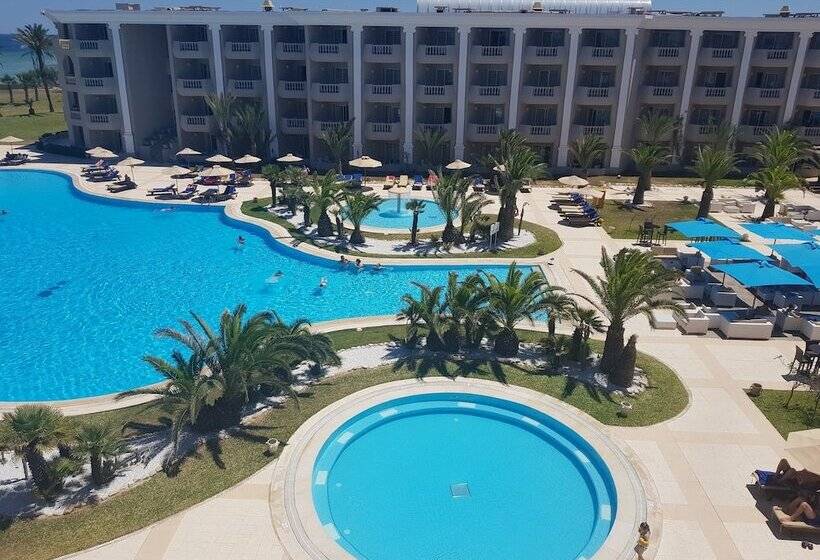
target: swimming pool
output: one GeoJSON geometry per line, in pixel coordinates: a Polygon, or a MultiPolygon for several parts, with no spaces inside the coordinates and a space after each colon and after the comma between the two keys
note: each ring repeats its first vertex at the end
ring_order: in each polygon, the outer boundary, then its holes
{"type": "MultiPolygon", "coordinates": [[[[372,212],[363,220],[362,225],[368,227],[407,230],[412,227],[413,214],[404,207],[413,198],[400,198],[393,197],[384,200],[379,203],[378,209],[372,212]]],[[[419,214],[418,228],[426,228],[445,225],[446,219],[438,204],[433,201],[424,199],[425,206],[423,212],[419,214]]]]}
{"type": "MultiPolygon", "coordinates": [[[[400,295],[413,289],[411,280],[431,284],[445,283],[449,269],[469,274],[475,267],[409,266],[388,267],[383,271],[343,269],[333,261],[310,256],[274,241],[265,230],[225,217],[222,208],[160,205],[104,199],[77,192],[65,174],[17,170],[0,172],[0,207],[9,213],[0,217],[0,365],[0,401],[56,400],[108,394],[156,382],[161,379],[140,359],[145,354],[165,354],[173,346],[152,336],[157,327],[174,326],[192,309],[214,323],[222,310],[245,302],[251,311],[274,309],[287,320],[304,317],[314,321],[395,313],[400,307],[400,295]],[[235,243],[239,235],[247,239],[241,248],[235,243]],[[327,278],[327,288],[319,289],[320,279],[327,278]]],[[[504,267],[483,267],[497,274],[504,267]]]]}
{"type": "Polygon", "coordinates": [[[331,434],[316,458],[312,474],[313,502],[319,521],[330,538],[356,558],[370,560],[428,560],[432,558],[488,560],[507,558],[519,560],[591,558],[606,540],[617,512],[616,490],[609,468],[592,446],[576,432],[549,415],[513,401],[471,393],[424,393],[385,401],[352,417],[331,434]]]}

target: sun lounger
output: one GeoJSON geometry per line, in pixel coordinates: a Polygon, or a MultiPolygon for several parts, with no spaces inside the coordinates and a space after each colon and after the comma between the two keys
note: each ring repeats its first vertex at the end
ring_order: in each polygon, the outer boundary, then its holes
{"type": "Polygon", "coordinates": [[[778,526],[778,533],[781,537],[787,534],[792,534],[796,533],[804,535],[820,536],[820,518],[817,518],[817,525],[812,524],[802,521],[793,521],[789,520],[789,516],[778,506],[773,506],[772,510],[778,526]]]}
{"type": "Polygon", "coordinates": [[[485,187],[483,178],[479,177],[475,177],[473,180],[472,185],[474,191],[477,192],[483,192],[485,187]]]}
{"type": "Polygon", "coordinates": [[[414,190],[420,190],[423,188],[424,184],[423,179],[421,175],[415,175],[413,179],[413,183],[412,188],[414,190]]]}
{"type": "Polygon", "coordinates": [[[106,190],[111,193],[118,193],[130,190],[133,190],[137,188],[136,184],[130,183],[131,184],[119,185],[113,185],[109,186],[106,190]]]}
{"type": "Polygon", "coordinates": [[[531,185],[529,181],[525,181],[519,188],[520,192],[525,193],[530,193],[531,191],[531,185]]]}
{"type": "Polygon", "coordinates": [[[82,173],[86,173],[91,172],[97,170],[104,169],[108,167],[103,160],[98,160],[97,162],[89,166],[86,166],[80,169],[82,173]]]}
{"type": "Polygon", "coordinates": [[[112,170],[106,174],[94,175],[88,178],[88,180],[94,182],[107,182],[117,180],[120,176],[118,172],[114,170],[112,170]]]}
{"type": "Polygon", "coordinates": [[[400,175],[399,179],[398,180],[398,186],[401,187],[407,187],[409,184],[409,177],[406,175],[400,175]]]}
{"type": "Polygon", "coordinates": [[[385,181],[383,186],[383,190],[388,190],[392,188],[396,183],[396,179],[393,175],[390,175],[386,176],[385,181]]]}
{"type": "Polygon", "coordinates": [[[760,489],[766,498],[770,499],[776,496],[787,498],[794,496],[797,492],[795,486],[779,484],[774,482],[777,473],[770,471],[757,469],[751,474],[755,480],[755,486],[760,489]]]}
{"type": "Polygon", "coordinates": [[[599,215],[596,214],[592,215],[581,215],[565,216],[563,220],[566,225],[574,226],[578,226],[599,225],[601,220],[599,215]]]}
{"type": "Polygon", "coordinates": [[[172,185],[164,187],[159,187],[150,189],[147,194],[150,196],[154,196],[160,194],[166,193],[170,193],[176,188],[172,185]]]}
{"type": "Polygon", "coordinates": [[[434,173],[430,173],[428,176],[427,181],[427,190],[433,190],[436,186],[439,180],[438,176],[434,173]]]}

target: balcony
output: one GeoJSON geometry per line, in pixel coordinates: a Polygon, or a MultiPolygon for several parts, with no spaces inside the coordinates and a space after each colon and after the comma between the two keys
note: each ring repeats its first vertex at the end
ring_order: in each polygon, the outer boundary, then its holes
{"type": "Polygon", "coordinates": [[[116,90],[116,83],[114,77],[106,77],[92,78],[81,78],[80,83],[82,87],[87,93],[108,94],[113,94],[116,90]]]}
{"type": "Polygon", "coordinates": [[[687,140],[700,143],[713,140],[713,136],[718,131],[718,126],[712,125],[689,124],[686,128],[685,135],[687,140]]]}
{"type": "Polygon", "coordinates": [[[473,63],[506,63],[511,60],[512,50],[510,46],[491,46],[473,45],[470,50],[470,58],[473,63]]]}
{"type": "Polygon", "coordinates": [[[416,126],[421,130],[427,132],[440,132],[445,134],[450,138],[454,138],[454,127],[452,123],[425,123],[421,122],[416,126]]]}
{"type": "Polygon", "coordinates": [[[85,127],[91,130],[119,130],[121,127],[121,119],[119,114],[115,113],[87,113],[85,120],[85,127]]]}
{"type": "Polygon", "coordinates": [[[576,103],[583,104],[606,105],[611,104],[614,100],[614,88],[610,87],[589,87],[581,86],[577,88],[576,97],[576,103]]]}
{"type": "Polygon", "coordinates": [[[523,124],[518,126],[518,132],[527,138],[528,141],[536,143],[547,143],[557,140],[558,136],[558,125],[535,125],[523,124]]]}
{"type": "Polygon", "coordinates": [[[797,133],[801,136],[816,143],[820,142],[820,126],[810,127],[804,126],[797,129],[797,133]]]}
{"type": "Polygon", "coordinates": [[[820,106],[820,89],[801,88],[798,92],[797,103],[802,106],[820,106]]]}
{"type": "Polygon", "coordinates": [[[227,92],[237,97],[261,97],[263,94],[263,85],[261,80],[230,79],[228,82],[227,92]]]}
{"type": "Polygon", "coordinates": [[[384,85],[376,84],[366,84],[364,87],[364,99],[366,102],[381,103],[399,103],[402,99],[403,90],[401,84],[388,84],[384,85]]]}
{"type": "Polygon", "coordinates": [[[560,94],[561,90],[560,86],[523,86],[521,90],[521,102],[532,104],[543,103],[556,99],[560,94]]]}
{"type": "Polygon", "coordinates": [[[180,121],[180,127],[184,132],[199,133],[210,133],[212,129],[213,117],[208,115],[182,115],[180,121]]]}
{"type": "Polygon", "coordinates": [[[312,123],[313,129],[313,134],[318,135],[326,131],[346,124],[346,121],[315,121],[312,123]]]}
{"type": "Polygon", "coordinates": [[[225,58],[236,59],[257,59],[260,55],[260,44],[257,42],[225,42],[223,51],[225,58]]]}
{"type": "Polygon", "coordinates": [[[281,60],[305,60],[305,48],[304,43],[276,42],[276,57],[281,60]]]}
{"type": "Polygon", "coordinates": [[[349,101],[351,97],[351,85],[346,83],[340,84],[318,83],[313,83],[311,86],[311,97],[314,101],[321,102],[336,102],[340,103],[349,101]]]}
{"type": "Polygon", "coordinates": [[[456,86],[452,85],[429,85],[417,84],[415,93],[416,101],[420,103],[451,103],[455,101],[456,95],[456,86]]]}
{"type": "Polygon", "coordinates": [[[179,95],[190,96],[197,96],[208,95],[214,92],[214,86],[212,80],[208,78],[200,79],[193,79],[177,78],[176,83],[176,90],[179,95]]]}
{"type": "Polygon", "coordinates": [[[401,123],[381,123],[367,122],[365,129],[365,135],[366,139],[376,141],[396,141],[400,139],[402,134],[402,127],[401,123]]]}
{"type": "Polygon", "coordinates": [[[806,51],[805,63],[804,66],[807,67],[816,68],[820,67],[820,48],[813,48],[806,51]]]}
{"type": "Polygon", "coordinates": [[[609,139],[611,127],[610,125],[573,125],[572,130],[572,138],[579,138],[585,136],[600,136],[609,139]]]}
{"type": "Polygon", "coordinates": [[[472,142],[497,142],[499,139],[501,130],[504,127],[500,124],[467,124],[467,139],[472,142]]]}
{"type": "Polygon", "coordinates": [[[486,86],[474,85],[470,87],[469,96],[469,100],[473,103],[499,104],[507,102],[509,96],[509,87],[505,85],[501,86],[486,86]]]}
{"type": "Polygon", "coordinates": [[[692,99],[693,103],[708,104],[717,104],[724,105],[731,101],[729,94],[730,88],[722,87],[697,86],[693,88],[692,99]]]}
{"type": "Polygon", "coordinates": [[[675,66],[683,64],[684,50],[682,47],[647,47],[644,59],[646,65],[657,66],[675,66]]]}
{"type": "Polygon", "coordinates": [[[279,97],[286,99],[306,99],[306,81],[289,81],[281,80],[278,82],[277,91],[279,97]]]}
{"type": "Polygon", "coordinates": [[[739,63],[739,49],[735,48],[702,48],[699,57],[699,63],[708,66],[733,66],[739,63]]]}
{"type": "Polygon", "coordinates": [[[307,134],[308,129],[307,126],[307,118],[296,118],[284,117],[280,119],[280,128],[283,134],[307,134]]]}
{"type": "Polygon", "coordinates": [[[71,121],[74,121],[80,123],[78,122],[82,120],[82,115],[79,109],[79,107],[75,108],[71,108],[69,111],[69,117],[71,121]]]}
{"type": "Polygon", "coordinates": [[[579,64],[606,65],[616,65],[621,63],[623,59],[623,47],[598,47],[586,46],[580,48],[579,60],[579,64]]]}
{"type": "Polygon", "coordinates": [[[365,62],[372,63],[401,63],[403,59],[403,46],[400,44],[369,44],[365,45],[363,58],[365,62]]]}
{"type": "Polygon", "coordinates": [[[113,48],[112,41],[108,39],[98,39],[96,40],[71,40],[71,46],[74,51],[81,56],[91,56],[95,57],[102,56],[113,56],[113,48]]]}
{"type": "Polygon", "coordinates": [[[548,64],[559,63],[565,60],[567,56],[567,49],[563,46],[556,47],[538,46],[527,46],[524,50],[524,60],[525,64],[548,64]]]}
{"type": "Polygon", "coordinates": [[[753,49],[751,57],[751,64],[754,66],[785,66],[791,64],[791,55],[792,51],[789,49],[753,49]]]}
{"type": "Polygon", "coordinates": [[[761,141],[764,137],[766,135],[773,131],[775,127],[774,125],[741,125],[737,127],[737,136],[739,141],[753,143],[761,141]]]}
{"type": "Polygon", "coordinates": [[[187,59],[210,58],[210,45],[208,41],[174,41],[173,49],[173,53],[176,58],[187,59]]]}
{"type": "Polygon", "coordinates": [[[343,43],[314,43],[310,45],[310,54],[311,60],[319,62],[343,62],[348,60],[351,56],[351,49],[349,44],[343,43]]]}
{"type": "Polygon", "coordinates": [[[675,100],[679,97],[680,89],[678,86],[673,86],[669,87],[665,86],[643,86],[641,90],[641,95],[644,102],[671,102],[675,100]]]}
{"type": "Polygon", "coordinates": [[[77,81],[77,77],[74,75],[63,75],[64,85],[69,86],[76,86],[78,82],[77,81]]]}
{"type": "Polygon", "coordinates": [[[744,93],[744,99],[747,103],[759,105],[780,105],[785,99],[786,93],[784,88],[767,88],[747,87],[744,93]]]}
{"type": "Polygon", "coordinates": [[[455,63],[457,60],[457,47],[454,45],[429,45],[419,44],[416,49],[416,62],[423,64],[440,64],[455,63]]]}

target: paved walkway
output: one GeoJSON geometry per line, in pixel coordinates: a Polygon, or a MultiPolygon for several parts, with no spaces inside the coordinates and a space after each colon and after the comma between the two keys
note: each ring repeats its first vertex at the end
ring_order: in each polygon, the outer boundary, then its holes
{"type": "MultiPolygon", "coordinates": [[[[660,560],[773,560],[817,557],[800,547],[799,541],[778,541],[767,522],[765,502],[759,506],[747,488],[753,468],[772,467],[783,454],[784,441],[741,390],[755,380],[767,387],[788,388],[782,377],[795,343],[787,338],[764,342],[728,341],[712,336],[687,338],[676,331],[652,331],[645,320],[637,319],[628,324],[628,331],[640,334],[639,348],[675,368],[691,394],[691,404],[678,418],[650,428],[609,428],[612,437],[638,455],[658,494],[658,504],[650,504],[662,513],[662,539],[653,541],[648,557],[660,560]]],[[[272,526],[269,505],[272,464],[237,486],[158,524],[70,557],[85,560],[199,560],[229,558],[233,560],[284,559],[272,526]]],[[[557,230],[565,244],[559,251],[536,260],[547,268],[551,280],[577,293],[590,293],[573,268],[597,274],[601,246],[612,252],[630,244],[629,240],[611,240],[601,228],[571,228],[558,224],[558,215],[546,207],[554,189],[536,189],[528,196],[527,219],[557,230]]],[[[684,196],[699,198],[699,188],[657,188],[647,194],[647,200],[678,200],[684,196]]],[[[136,178],[150,187],[165,180],[161,169],[139,168],[136,178]]],[[[789,201],[820,205],[820,196],[803,196],[798,192],[788,194],[789,201]]],[[[242,193],[242,199],[267,195],[264,183],[242,193]]],[[[751,191],[733,188],[717,195],[748,196],[751,191]]],[[[132,191],[126,197],[146,200],[142,192],[132,191]]],[[[76,166],[48,165],[53,168],[74,171],[76,166]]],[[[361,319],[354,323],[363,327],[373,320],[361,319]]]]}

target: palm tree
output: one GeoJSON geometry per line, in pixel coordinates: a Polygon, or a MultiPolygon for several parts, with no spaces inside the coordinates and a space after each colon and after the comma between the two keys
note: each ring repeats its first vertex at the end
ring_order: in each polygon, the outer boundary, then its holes
{"type": "Polygon", "coordinates": [[[3,414],[3,435],[6,444],[13,449],[19,449],[30,472],[34,483],[41,495],[49,501],[62,489],[63,481],[61,477],[43,456],[43,451],[54,447],[66,438],[65,424],[63,416],[58,410],[43,405],[21,405],[12,412],[3,414]]]}
{"type": "Polygon", "coordinates": [[[589,169],[602,162],[608,148],[607,144],[603,137],[596,135],[585,135],[571,142],[569,149],[574,165],[583,170],[582,177],[588,177],[589,173],[589,169]]]}
{"type": "Polygon", "coordinates": [[[92,480],[95,485],[101,485],[111,476],[111,459],[115,465],[118,457],[128,451],[129,447],[120,434],[123,427],[109,420],[84,422],[77,428],[75,436],[77,443],[76,452],[89,459],[92,480]]]}
{"type": "Polygon", "coordinates": [[[813,156],[812,147],[809,142],[801,138],[792,130],[775,128],[774,130],[766,134],[763,140],[757,143],[752,149],[752,157],[764,168],[773,168],[780,167],[793,172],[800,163],[811,160],[813,156]]]}
{"type": "Polygon", "coordinates": [[[371,212],[377,209],[381,199],[375,195],[358,192],[352,195],[346,194],[344,198],[344,205],[342,209],[343,216],[353,224],[353,229],[350,236],[350,243],[356,245],[364,244],[366,240],[361,231],[361,223],[371,212]]]}
{"type": "Polygon", "coordinates": [[[595,309],[575,306],[573,320],[580,333],[582,342],[588,342],[592,332],[603,333],[606,329],[603,321],[595,309]]]}
{"type": "Polygon", "coordinates": [[[681,127],[681,121],[680,117],[671,116],[658,111],[650,110],[641,115],[638,120],[639,136],[640,142],[650,144],[660,144],[672,141],[676,131],[681,127]]]}
{"type": "Polygon", "coordinates": [[[237,101],[235,97],[231,95],[210,95],[206,97],[206,103],[211,112],[216,128],[216,134],[219,150],[227,153],[229,150],[234,130],[234,121],[237,108],[237,101]]]}
{"type": "Polygon", "coordinates": [[[459,212],[460,220],[459,237],[463,240],[465,231],[470,230],[470,240],[473,241],[475,234],[476,224],[482,215],[483,208],[491,204],[490,200],[479,194],[474,192],[462,198],[459,212]]]}
{"type": "Polygon", "coordinates": [[[411,236],[410,245],[413,246],[417,245],[418,223],[420,214],[424,212],[426,204],[423,200],[413,199],[406,203],[405,208],[409,211],[413,213],[413,219],[411,229],[411,236]]]}
{"type": "Polygon", "coordinates": [[[39,102],[39,91],[40,83],[39,73],[35,70],[31,70],[26,72],[29,76],[34,95],[34,100],[39,102]]]}
{"type": "Polygon", "coordinates": [[[638,146],[629,150],[628,153],[633,160],[639,172],[639,176],[633,197],[632,204],[636,206],[644,204],[644,198],[645,192],[651,188],[652,176],[653,171],[657,166],[671,158],[671,155],[666,147],[659,144],[650,144],[646,143],[638,146]]]}
{"type": "Polygon", "coordinates": [[[277,188],[283,177],[283,171],[277,165],[269,164],[262,167],[261,172],[262,176],[267,180],[268,180],[271,192],[271,203],[270,207],[273,208],[277,205],[277,188]]]}
{"type": "Polygon", "coordinates": [[[45,59],[46,55],[50,52],[53,47],[53,42],[51,36],[43,25],[39,24],[29,24],[22,28],[18,28],[14,38],[19,44],[28,49],[35,60],[41,83],[44,87],[49,107],[49,112],[54,112],[54,109],[48,84],[48,77],[45,59]]]}
{"type": "Polygon", "coordinates": [[[29,97],[29,93],[34,84],[31,73],[27,71],[19,72],[16,76],[17,81],[24,90],[24,96],[27,100],[29,97]]]}
{"type": "Polygon", "coordinates": [[[444,175],[439,170],[439,180],[433,193],[434,199],[439,206],[445,217],[446,224],[443,230],[441,238],[444,243],[460,242],[458,232],[455,228],[453,223],[469,186],[469,181],[458,174],[450,174],[444,175]]]}
{"type": "Polygon", "coordinates": [[[342,174],[343,161],[349,156],[351,149],[351,144],[353,133],[353,121],[347,121],[327,128],[319,133],[318,139],[326,145],[338,167],[338,172],[342,174]]]}
{"type": "Polygon", "coordinates": [[[501,241],[506,241],[514,237],[514,223],[517,212],[517,195],[525,180],[533,180],[543,176],[545,166],[536,152],[524,143],[525,139],[515,131],[507,131],[501,134],[498,152],[489,158],[492,165],[499,173],[500,181],[500,191],[499,196],[501,205],[498,213],[499,229],[498,235],[501,241]]]}
{"type": "Polygon", "coordinates": [[[458,338],[463,340],[467,348],[477,348],[481,343],[488,324],[488,317],[486,305],[487,299],[487,293],[481,276],[477,274],[471,274],[459,283],[457,273],[451,271],[448,276],[447,290],[445,296],[446,306],[452,318],[452,322],[456,328],[462,327],[464,332],[458,334],[458,338]]]}
{"type": "Polygon", "coordinates": [[[418,298],[408,293],[403,295],[401,299],[405,306],[397,315],[398,319],[408,321],[408,339],[414,341],[419,339],[422,333],[426,335],[425,346],[428,350],[439,351],[445,348],[445,334],[451,323],[451,319],[446,315],[446,303],[442,300],[443,286],[432,287],[416,282],[412,282],[420,291],[418,298]]]}
{"type": "Polygon", "coordinates": [[[549,285],[541,273],[534,270],[524,276],[523,271],[517,267],[515,262],[509,266],[505,279],[500,279],[490,273],[484,273],[488,317],[494,328],[494,351],[501,357],[511,357],[517,355],[521,343],[515,328],[523,320],[533,321],[538,314],[544,312],[548,313],[566,297],[561,288],[549,285]]]}
{"type": "Polygon", "coordinates": [[[692,168],[693,172],[702,178],[703,191],[699,206],[697,217],[704,218],[708,216],[711,203],[714,196],[714,187],[719,181],[737,170],[737,156],[729,150],[706,146],[697,148],[695,162],[692,168]]]}
{"type": "Polygon", "coordinates": [[[336,181],[335,173],[331,171],[324,175],[318,176],[314,176],[310,182],[312,190],[310,200],[313,206],[318,211],[317,230],[317,235],[321,237],[328,237],[334,234],[333,224],[327,211],[333,205],[337,204],[341,198],[341,188],[336,181]]]}
{"type": "Polygon", "coordinates": [[[13,88],[17,83],[16,77],[12,76],[8,74],[4,74],[0,80],[7,88],[9,97],[9,103],[14,105],[13,88]]]}
{"type": "Polygon", "coordinates": [[[271,132],[268,125],[267,112],[260,102],[240,104],[235,110],[234,117],[230,123],[231,131],[230,136],[238,146],[232,146],[232,149],[258,156],[265,159],[269,156],[269,149],[271,138],[271,132]]]}
{"type": "Polygon", "coordinates": [[[764,191],[765,204],[760,220],[764,220],[774,216],[776,205],[783,201],[787,190],[795,188],[802,187],[802,183],[792,170],[783,166],[773,166],[763,168],[750,174],[744,181],[744,183],[755,188],[755,189],[764,191]]]}
{"type": "Polygon", "coordinates": [[[612,382],[622,386],[630,386],[634,372],[619,371],[618,365],[624,348],[624,331],[626,321],[638,315],[650,316],[651,312],[658,309],[669,309],[680,312],[681,308],[678,304],[666,298],[675,284],[678,273],[667,269],[650,253],[632,249],[623,249],[616,254],[614,260],[603,247],[600,265],[605,276],[593,277],[586,272],[575,270],[587,283],[595,295],[594,300],[585,296],[580,296],[595,306],[609,321],[600,367],[609,377],[612,382]]]}
{"type": "Polygon", "coordinates": [[[416,160],[422,165],[434,167],[443,164],[444,150],[449,141],[449,137],[443,130],[431,128],[426,129],[420,128],[415,131],[414,136],[414,152],[416,160]]]}

